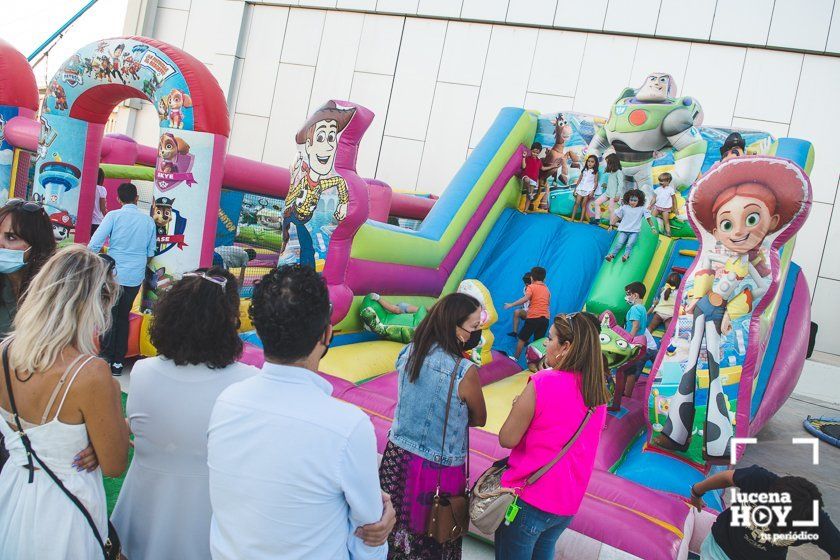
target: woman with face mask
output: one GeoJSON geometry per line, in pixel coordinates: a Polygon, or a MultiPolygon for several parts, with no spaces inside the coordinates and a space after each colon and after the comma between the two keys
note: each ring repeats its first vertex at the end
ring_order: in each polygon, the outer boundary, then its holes
{"type": "MultiPolygon", "coordinates": [[[[0,341],[12,330],[12,323],[20,301],[32,279],[55,251],[56,245],[50,220],[44,208],[39,204],[21,199],[10,199],[0,210],[0,341]]],[[[3,442],[3,437],[0,433],[0,470],[6,462],[7,455],[3,442]]]]}
{"type": "Polygon", "coordinates": [[[508,460],[508,468],[500,480],[503,487],[517,489],[517,497],[495,534],[495,558],[506,560],[551,560],[555,558],[555,545],[562,532],[568,527],[579,508],[593,470],[595,456],[604,425],[609,394],[605,382],[606,368],[599,341],[600,327],[598,319],[590,313],[580,312],[556,317],[550,329],[545,354],[545,363],[548,368],[533,375],[521,394],[514,399],[512,409],[499,434],[500,445],[512,450],[508,460]],[[529,484],[529,479],[548,465],[548,469],[529,484]],[[562,449],[567,449],[554,464],[562,449]]]}
{"type": "Polygon", "coordinates": [[[19,303],[26,291],[31,280],[55,251],[56,245],[50,220],[44,208],[39,204],[21,199],[10,199],[0,210],[0,339],[9,333],[19,303]]]}
{"type": "Polygon", "coordinates": [[[416,329],[413,341],[404,348],[397,359],[398,383],[398,399],[393,423],[380,467],[380,480],[383,491],[389,494],[397,515],[397,522],[389,537],[389,559],[434,560],[452,560],[461,558],[461,539],[442,544],[425,534],[430,501],[439,486],[441,495],[461,495],[466,483],[464,463],[468,452],[468,426],[483,426],[486,420],[486,408],[477,369],[471,361],[463,357],[463,353],[477,346],[480,341],[481,306],[475,298],[461,293],[452,293],[439,300],[416,329]],[[447,401],[449,405],[448,421],[446,417],[447,401]]]}

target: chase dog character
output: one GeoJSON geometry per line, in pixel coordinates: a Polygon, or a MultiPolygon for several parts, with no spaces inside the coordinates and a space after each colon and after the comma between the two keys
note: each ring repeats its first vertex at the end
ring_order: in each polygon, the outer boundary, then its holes
{"type": "Polygon", "coordinates": [[[60,111],[67,110],[68,106],[67,97],[65,90],[55,79],[50,82],[49,89],[53,96],[55,101],[54,105],[56,110],[60,111]]]}
{"type": "Polygon", "coordinates": [[[689,211],[704,241],[715,241],[715,248],[722,246],[722,252],[701,246],[700,261],[694,273],[694,282],[684,313],[693,317],[687,358],[677,391],[670,399],[667,420],[660,434],[654,438],[653,444],[668,450],[687,451],[694,422],[698,364],[703,341],[707,351],[709,390],[704,430],[704,456],[708,462],[728,462],[733,428],[731,413],[727,405],[720,374],[723,342],[732,329],[732,321],[752,313],[760,298],[769,291],[774,280],[768,267],[762,273],[755,265],[772,244],[775,239],[801,214],[808,211],[809,185],[801,169],[784,159],[762,156],[744,156],[719,163],[697,182],[690,196],[689,211]]]}
{"type": "Polygon", "coordinates": [[[652,184],[651,170],[654,152],[673,146],[675,165],[675,185],[690,185],[698,176],[705,156],[706,144],[696,127],[702,122],[702,110],[698,101],[690,97],[675,98],[677,89],[673,76],[663,73],[652,73],[637,90],[630,88],[624,90],[612,107],[608,121],[592,138],[587,153],[601,156],[611,145],[619,157],[625,177],[634,180],[637,188],[652,184]]]}
{"type": "Polygon", "coordinates": [[[175,173],[178,171],[177,162],[178,155],[185,155],[189,153],[190,147],[182,138],[177,137],[170,133],[165,133],[160,136],[158,155],[159,156],[158,167],[159,171],[166,173],[175,173]]]}
{"type": "Polygon", "coordinates": [[[190,96],[184,92],[178,89],[172,89],[167,97],[168,107],[168,117],[172,128],[183,128],[184,124],[184,119],[183,108],[192,107],[192,101],[190,96]]]}
{"type": "Polygon", "coordinates": [[[293,182],[285,202],[283,236],[284,250],[290,236],[290,225],[295,226],[300,246],[300,264],[315,267],[315,255],[311,235],[306,226],[311,219],[318,204],[322,193],[332,188],[336,188],[338,196],[338,204],[333,217],[340,222],[347,216],[349,196],[346,180],[334,172],[335,157],[339,136],[355,114],[356,108],[340,109],[331,101],[313,113],[296,136],[296,141],[299,146],[303,146],[308,161],[300,161],[293,177],[293,182]]]}
{"type": "Polygon", "coordinates": [[[168,235],[169,224],[172,222],[173,216],[172,207],[176,199],[171,199],[167,197],[160,197],[155,199],[152,216],[156,226],[156,234],[159,236],[163,236],[168,235]]]}
{"type": "Polygon", "coordinates": [[[52,226],[53,234],[56,243],[63,241],[69,237],[74,225],[72,218],[67,211],[62,210],[62,211],[51,214],[49,218],[52,226]]]}

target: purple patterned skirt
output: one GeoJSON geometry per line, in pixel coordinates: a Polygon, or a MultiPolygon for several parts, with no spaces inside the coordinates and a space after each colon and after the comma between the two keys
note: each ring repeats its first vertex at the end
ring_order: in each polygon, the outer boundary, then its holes
{"type": "Polygon", "coordinates": [[[463,465],[448,467],[440,465],[409,452],[388,441],[383,456],[379,472],[382,490],[390,495],[396,512],[396,524],[389,538],[389,559],[434,560],[460,560],[462,543],[460,539],[442,545],[425,535],[426,522],[436,488],[438,473],[440,473],[442,494],[456,495],[462,493],[465,487],[466,479],[463,465]]]}

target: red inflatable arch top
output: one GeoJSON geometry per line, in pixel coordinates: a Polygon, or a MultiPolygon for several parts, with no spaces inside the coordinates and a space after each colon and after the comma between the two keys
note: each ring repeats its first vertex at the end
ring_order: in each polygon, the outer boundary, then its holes
{"type": "Polygon", "coordinates": [[[39,105],[38,89],[34,75],[26,58],[9,43],[0,38],[0,106],[13,106],[25,108],[37,113],[39,105]]]}
{"type": "MultiPolygon", "coordinates": [[[[187,83],[193,102],[194,131],[207,132],[229,137],[230,127],[226,99],[217,81],[204,64],[189,54],[167,43],[141,36],[130,36],[122,38],[138,41],[159,50],[171,59],[187,83]]],[[[102,124],[106,123],[114,106],[128,98],[143,98],[155,102],[142,92],[130,86],[114,83],[95,86],[82,93],[72,104],[70,116],[84,121],[102,124]]]]}

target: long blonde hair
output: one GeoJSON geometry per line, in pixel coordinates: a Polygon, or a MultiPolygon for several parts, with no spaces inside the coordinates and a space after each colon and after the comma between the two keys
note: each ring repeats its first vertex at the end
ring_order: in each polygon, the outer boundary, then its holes
{"type": "Polygon", "coordinates": [[[18,372],[42,372],[52,367],[65,348],[73,348],[84,354],[97,355],[96,337],[107,331],[110,326],[111,318],[110,310],[119,295],[119,287],[106,261],[82,245],[72,245],[61,250],[49,259],[29,285],[26,295],[17,312],[13,324],[13,331],[3,343],[3,348],[13,345],[13,352],[9,353],[10,367],[18,372]]]}

